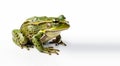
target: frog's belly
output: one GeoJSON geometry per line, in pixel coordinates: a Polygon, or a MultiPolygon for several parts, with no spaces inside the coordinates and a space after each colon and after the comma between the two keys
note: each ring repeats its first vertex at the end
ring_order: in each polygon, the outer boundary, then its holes
{"type": "Polygon", "coordinates": [[[46,35],[45,41],[48,41],[54,38],[60,34],[60,32],[48,32],[44,35],[46,35]]]}

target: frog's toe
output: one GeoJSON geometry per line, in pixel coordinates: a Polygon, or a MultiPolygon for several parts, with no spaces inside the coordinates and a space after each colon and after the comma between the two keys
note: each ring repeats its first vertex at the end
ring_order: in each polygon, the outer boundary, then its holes
{"type": "Polygon", "coordinates": [[[53,40],[48,43],[52,44],[50,43],[55,43],[55,47],[56,46],[60,45],[67,46],[63,41],[60,41],[58,42],[54,40],[53,40]]]}
{"type": "Polygon", "coordinates": [[[43,53],[46,53],[50,55],[53,53],[57,54],[58,55],[60,54],[58,52],[60,51],[57,49],[52,48],[54,47],[48,47],[44,49],[43,53]]]}
{"type": "Polygon", "coordinates": [[[68,46],[64,43],[56,43],[55,46],[61,45],[66,46],[68,46]]]}
{"type": "Polygon", "coordinates": [[[60,45],[67,46],[64,42],[60,41],[61,42],[55,43],[56,46],[60,45]]]}
{"type": "Polygon", "coordinates": [[[30,48],[34,48],[34,46],[32,45],[27,44],[23,45],[20,45],[21,49],[26,48],[28,50],[30,50],[30,48]]]}

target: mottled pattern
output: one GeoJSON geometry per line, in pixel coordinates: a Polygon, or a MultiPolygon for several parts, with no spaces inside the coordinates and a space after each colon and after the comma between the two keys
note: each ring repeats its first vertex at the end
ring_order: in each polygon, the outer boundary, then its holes
{"type": "Polygon", "coordinates": [[[52,47],[44,47],[43,45],[50,40],[54,38],[57,38],[55,39],[50,43],[56,43],[56,45],[60,44],[65,45],[61,40],[60,32],[69,28],[70,26],[63,15],[58,16],[60,17],[46,17],[48,16],[37,17],[37,16],[29,18],[21,25],[20,29],[14,29],[12,32],[13,37],[13,41],[19,46],[22,48],[24,48],[24,47],[28,49],[34,46],[41,52],[46,53],[51,55],[51,53],[56,53],[57,55],[59,50],[55,49],[52,47]]]}

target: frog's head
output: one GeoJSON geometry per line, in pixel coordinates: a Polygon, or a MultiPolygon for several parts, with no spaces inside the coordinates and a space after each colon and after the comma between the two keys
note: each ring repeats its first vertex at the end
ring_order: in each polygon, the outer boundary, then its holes
{"type": "Polygon", "coordinates": [[[60,31],[68,29],[70,26],[68,22],[67,20],[66,22],[66,17],[65,19],[64,15],[60,15],[60,16],[56,18],[52,18],[51,28],[48,30],[53,31],[60,31]]]}

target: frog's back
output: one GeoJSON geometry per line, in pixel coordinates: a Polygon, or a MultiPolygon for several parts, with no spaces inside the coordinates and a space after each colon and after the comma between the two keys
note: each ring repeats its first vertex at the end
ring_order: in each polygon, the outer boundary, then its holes
{"type": "Polygon", "coordinates": [[[35,36],[35,34],[39,32],[37,31],[40,31],[42,29],[46,29],[47,28],[46,23],[51,22],[53,21],[51,20],[55,17],[45,17],[47,16],[37,17],[36,16],[34,17],[28,18],[22,25],[20,29],[24,36],[25,35],[27,38],[31,39],[34,34],[35,36]]]}
{"type": "Polygon", "coordinates": [[[33,22],[37,22],[41,23],[46,22],[52,22],[52,21],[54,17],[48,17],[44,16],[40,17],[35,16],[30,18],[29,18],[25,21],[33,22]]]}
{"type": "Polygon", "coordinates": [[[39,30],[38,26],[32,25],[31,22],[24,22],[21,27],[20,30],[24,36],[25,36],[29,39],[31,39],[33,35],[35,35],[40,29],[39,30]]]}

